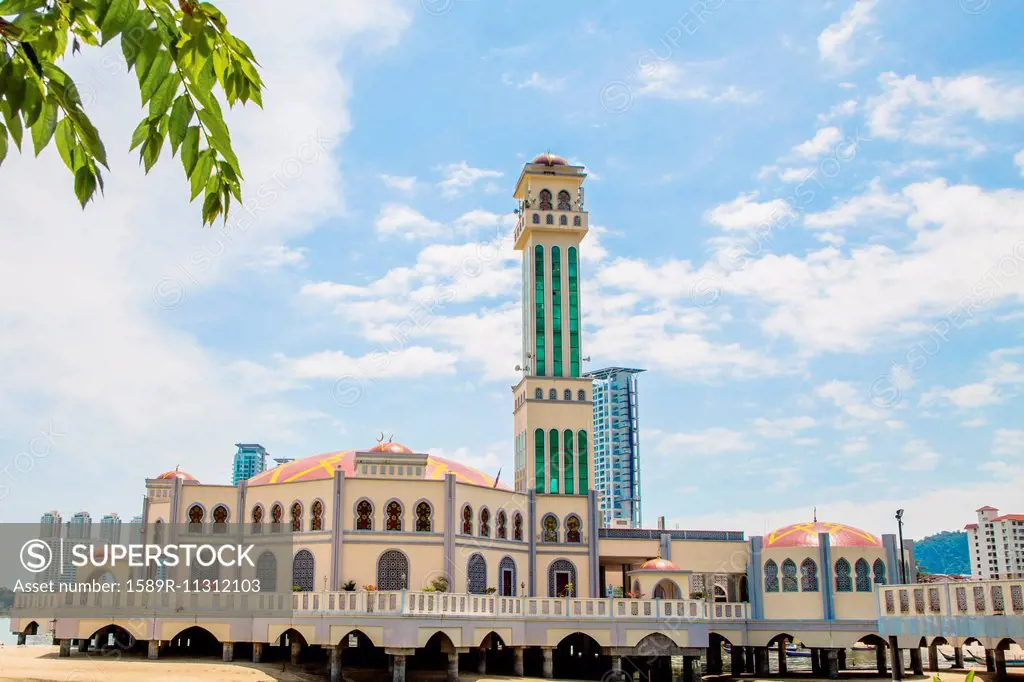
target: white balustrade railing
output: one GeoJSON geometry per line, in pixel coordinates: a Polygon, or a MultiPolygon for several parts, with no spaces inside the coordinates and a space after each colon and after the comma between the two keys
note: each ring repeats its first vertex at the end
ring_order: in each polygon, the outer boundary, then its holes
{"type": "Polygon", "coordinates": [[[878,587],[879,610],[882,617],[965,616],[1024,616],[1024,580],[988,580],[984,581],[965,581],[883,586],[878,587]]]}

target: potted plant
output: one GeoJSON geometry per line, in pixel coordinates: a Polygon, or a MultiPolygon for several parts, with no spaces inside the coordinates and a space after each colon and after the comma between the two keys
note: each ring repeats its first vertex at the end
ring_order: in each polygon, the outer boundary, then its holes
{"type": "Polygon", "coordinates": [[[562,597],[572,597],[574,592],[574,585],[571,581],[564,586],[562,597]]]}
{"type": "Polygon", "coordinates": [[[342,584],[342,590],[348,592],[354,591],[356,587],[356,582],[353,580],[348,580],[342,584]]]}
{"type": "Polygon", "coordinates": [[[375,585],[371,584],[365,584],[367,585],[363,585],[363,590],[370,592],[372,592],[377,591],[377,587],[375,585]]]}
{"type": "Polygon", "coordinates": [[[432,581],[431,584],[433,591],[440,592],[448,592],[449,588],[449,584],[447,578],[443,576],[439,576],[432,581]]]}
{"type": "Polygon", "coordinates": [[[494,587],[487,587],[484,592],[488,595],[492,595],[496,593],[498,588],[494,587]]]}
{"type": "Polygon", "coordinates": [[[293,592],[302,592],[303,590],[301,586],[297,585],[293,585],[292,588],[293,592]]]}

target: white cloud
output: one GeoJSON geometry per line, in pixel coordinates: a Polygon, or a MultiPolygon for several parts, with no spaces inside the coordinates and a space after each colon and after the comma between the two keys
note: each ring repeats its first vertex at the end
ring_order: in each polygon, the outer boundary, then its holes
{"type": "Polygon", "coordinates": [[[673,455],[681,458],[691,453],[700,454],[718,454],[730,452],[739,452],[751,450],[753,445],[742,432],[720,427],[715,427],[697,431],[677,433],[668,433],[656,430],[643,432],[645,437],[655,440],[654,451],[661,455],[673,455]]]}
{"type": "Polygon", "coordinates": [[[926,441],[922,439],[915,439],[908,442],[903,449],[906,459],[901,463],[900,468],[909,471],[929,471],[934,469],[942,457],[932,450],[926,441]]]}
{"type": "Polygon", "coordinates": [[[826,127],[818,130],[812,138],[794,147],[793,152],[797,155],[804,158],[813,159],[828,153],[838,142],[842,140],[842,134],[838,128],[834,127],[826,127]]]}
{"type": "MultiPolygon", "coordinates": [[[[565,82],[565,78],[551,78],[543,76],[537,72],[532,72],[529,78],[514,84],[519,89],[535,89],[547,92],[555,92],[564,89],[565,82]]],[[[510,78],[504,82],[510,85],[514,83],[510,78]]]]}
{"type": "Polygon", "coordinates": [[[994,437],[993,450],[994,454],[1005,455],[1018,455],[1024,453],[1024,429],[1016,429],[1000,428],[995,431],[994,437]]]}
{"type": "Polygon", "coordinates": [[[906,197],[899,193],[885,193],[879,178],[874,178],[869,184],[867,191],[863,194],[851,197],[838,203],[835,207],[824,212],[807,214],[803,223],[809,227],[831,229],[856,225],[863,219],[893,218],[903,216],[910,212],[911,206],[906,197]]]}
{"type": "Polygon", "coordinates": [[[979,417],[961,422],[961,426],[968,428],[979,428],[988,425],[989,421],[983,417],[979,417]]]}
{"type": "Polygon", "coordinates": [[[415,176],[397,176],[382,174],[377,177],[389,188],[399,190],[405,192],[411,192],[415,187],[417,179],[415,176]]]}
{"type": "Polygon", "coordinates": [[[828,399],[850,416],[859,420],[876,421],[883,420],[888,416],[886,412],[870,406],[865,399],[869,393],[865,390],[860,390],[849,382],[833,380],[816,388],[815,393],[821,397],[828,399]]]}
{"type": "Polygon", "coordinates": [[[746,194],[742,194],[732,201],[728,203],[721,204],[706,212],[704,218],[708,221],[727,231],[736,230],[749,230],[758,226],[773,223],[784,216],[793,215],[793,210],[785,200],[775,199],[761,202],[757,201],[758,193],[753,192],[746,194]]]}
{"type": "Polygon", "coordinates": [[[793,436],[798,432],[815,426],[816,422],[811,416],[799,416],[797,417],[783,418],[772,420],[761,418],[755,419],[753,423],[755,431],[763,437],[770,438],[788,438],[793,436]]]}
{"type": "Polygon", "coordinates": [[[1002,403],[1013,396],[998,389],[1002,387],[1024,386],[1024,365],[1014,361],[1015,357],[1024,353],[1024,347],[1012,347],[993,351],[988,355],[985,377],[982,381],[964,385],[953,389],[935,388],[923,394],[921,402],[924,406],[946,401],[959,408],[964,409],[978,408],[1002,403]]]}
{"type": "Polygon", "coordinates": [[[440,352],[428,347],[413,346],[405,348],[391,348],[354,358],[341,351],[323,351],[296,358],[279,357],[282,373],[300,379],[316,379],[335,380],[345,377],[354,377],[360,380],[374,381],[378,379],[416,377],[434,374],[451,374],[455,372],[456,356],[450,353],[440,352]]]}
{"type": "Polygon", "coordinates": [[[850,57],[850,43],[855,34],[873,21],[872,12],[878,0],[855,0],[854,4],[842,15],[839,21],[827,27],[818,37],[818,48],[821,59],[830,62],[838,67],[845,68],[853,65],[858,62],[850,57]]]}
{"type": "Polygon", "coordinates": [[[1022,176],[1024,176],[1024,149],[1020,150],[1013,158],[1015,164],[1019,169],[1022,176]]]}
{"type": "Polygon", "coordinates": [[[272,270],[284,267],[301,267],[306,266],[305,255],[309,249],[303,248],[291,248],[280,244],[266,246],[251,262],[251,266],[259,269],[272,270]]]}
{"type": "Polygon", "coordinates": [[[465,160],[439,167],[445,178],[438,185],[446,196],[455,196],[472,187],[481,180],[504,177],[501,171],[471,167],[465,160]]]}
{"type": "Polygon", "coordinates": [[[833,105],[827,113],[818,115],[817,119],[819,123],[826,123],[833,119],[851,116],[857,110],[857,101],[854,99],[849,99],[834,105],[833,105]]]}
{"type": "Polygon", "coordinates": [[[709,77],[696,73],[707,71],[706,65],[698,64],[678,64],[666,61],[646,65],[639,70],[638,78],[641,84],[636,94],[670,100],[684,101],[689,100],[717,103],[721,102],[741,104],[749,104],[759,101],[761,93],[744,90],[734,85],[716,88],[705,84],[709,77]]]}
{"type": "Polygon", "coordinates": [[[446,232],[444,224],[430,219],[411,207],[403,204],[388,204],[383,206],[374,224],[375,231],[382,236],[399,236],[408,240],[430,238],[436,238],[446,232]]]}

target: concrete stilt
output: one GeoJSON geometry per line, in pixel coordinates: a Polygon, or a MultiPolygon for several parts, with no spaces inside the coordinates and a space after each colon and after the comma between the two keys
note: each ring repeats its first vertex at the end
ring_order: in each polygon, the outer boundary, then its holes
{"type": "Polygon", "coordinates": [[[458,657],[458,653],[453,652],[448,654],[448,660],[446,682],[458,682],[459,678],[458,657]]]}
{"type": "Polygon", "coordinates": [[[60,641],[59,646],[59,657],[70,657],[71,653],[71,639],[65,639],[60,641]]]}
{"type": "Polygon", "coordinates": [[[782,637],[777,644],[777,651],[779,671],[780,676],[788,673],[788,665],[786,649],[787,645],[786,639],[782,637]]]}
{"type": "Polygon", "coordinates": [[[734,677],[739,677],[743,672],[744,662],[743,647],[732,645],[730,654],[731,674],[734,677]]]}
{"type": "Polygon", "coordinates": [[[954,649],[954,662],[953,667],[957,669],[962,669],[965,667],[964,660],[963,648],[960,646],[955,646],[954,649]]]}
{"type": "Polygon", "coordinates": [[[89,648],[90,640],[86,639],[81,639],[83,640],[78,640],[78,646],[77,648],[79,652],[84,653],[88,652],[89,648]]]}
{"type": "Polygon", "coordinates": [[[888,673],[886,655],[887,655],[886,648],[881,644],[877,644],[875,649],[876,653],[876,664],[878,675],[885,675],[888,673]]]}
{"type": "Polygon", "coordinates": [[[997,682],[1005,682],[1009,679],[1008,676],[1005,658],[1005,650],[1001,649],[996,649],[993,656],[994,660],[995,674],[997,682]]]}
{"type": "Polygon", "coordinates": [[[847,669],[847,664],[846,649],[842,648],[837,650],[838,664],[838,670],[842,671],[847,669]]]}
{"type": "Polygon", "coordinates": [[[542,647],[543,657],[543,677],[546,679],[551,679],[554,677],[553,672],[553,657],[554,647],[542,647]]]}
{"type": "MultiPolygon", "coordinates": [[[[405,682],[406,678],[406,656],[401,654],[392,655],[393,663],[392,682],[405,682]]],[[[456,656],[456,666],[457,664],[457,653],[456,656]]]]}
{"type": "Polygon", "coordinates": [[[328,646],[329,676],[330,682],[342,682],[342,648],[339,646],[328,646]]]}
{"type": "Polygon", "coordinates": [[[822,670],[820,653],[820,649],[812,648],[811,651],[811,659],[812,675],[817,676],[821,674],[822,670]]]}
{"type": "Polygon", "coordinates": [[[480,648],[478,651],[478,661],[477,672],[482,675],[486,674],[487,670],[487,650],[484,648],[480,648]]]}
{"type": "MultiPolygon", "coordinates": [[[[520,677],[524,676],[524,651],[525,651],[524,647],[515,647],[513,651],[514,655],[514,674],[520,677]]],[[[614,666],[614,656],[613,658],[613,668],[614,666]]],[[[621,659],[620,661],[620,667],[621,665],[621,659]]]]}
{"type": "Polygon", "coordinates": [[[17,637],[17,646],[25,646],[27,642],[27,635],[24,633],[19,633],[17,637]]]}
{"type": "Polygon", "coordinates": [[[252,656],[252,663],[259,663],[261,662],[263,647],[263,643],[255,642],[257,643],[253,643],[252,656]]]}
{"type": "Polygon", "coordinates": [[[889,647],[891,663],[891,678],[896,682],[902,680],[904,676],[902,656],[901,650],[898,647],[898,639],[894,636],[889,636],[889,647]]]}
{"type": "Polygon", "coordinates": [[[293,640],[290,645],[290,662],[293,664],[298,664],[302,647],[301,641],[293,640]]]}
{"type": "Polygon", "coordinates": [[[697,678],[695,671],[695,664],[699,659],[687,656],[683,658],[683,682],[694,682],[697,678]]]}
{"type": "Polygon", "coordinates": [[[745,662],[743,671],[749,674],[754,674],[754,647],[746,646],[748,647],[744,647],[744,656],[745,662]]]}
{"type": "Polygon", "coordinates": [[[614,654],[611,658],[612,664],[612,671],[622,671],[622,657],[614,654]]]}
{"type": "Polygon", "coordinates": [[[920,647],[915,647],[910,650],[910,659],[913,675],[923,675],[923,667],[920,647]]]}
{"type": "Polygon", "coordinates": [[[995,673],[995,661],[994,657],[993,650],[985,648],[985,661],[986,671],[991,673],[995,673]]]}
{"type": "Polygon", "coordinates": [[[838,679],[839,675],[839,651],[834,648],[825,649],[825,671],[829,679],[838,679]]]}
{"type": "Polygon", "coordinates": [[[229,662],[233,661],[234,656],[233,649],[233,642],[224,642],[222,645],[222,661],[229,662]]]}
{"type": "Polygon", "coordinates": [[[723,666],[722,663],[722,651],[720,643],[716,640],[707,650],[707,671],[709,675],[721,675],[723,666]]]}
{"type": "Polygon", "coordinates": [[[929,670],[931,672],[938,672],[939,668],[937,644],[933,641],[928,648],[929,670]]]}
{"type": "Polygon", "coordinates": [[[159,658],[160,648],[160,644],[159,640],[149,640],[147,646],[147,658],[150,660],[156,660],[159,658]]]}
{"type": "Polygon", "coordinates": [[[769,671],[768,660],[768,650],[764,647],[756,647],[753,649],[754,653],[754,673],[759,676],[767,675],[769,671]]]}

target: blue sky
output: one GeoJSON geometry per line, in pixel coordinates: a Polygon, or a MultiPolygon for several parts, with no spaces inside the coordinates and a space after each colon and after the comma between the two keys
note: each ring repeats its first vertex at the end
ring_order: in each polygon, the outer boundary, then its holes
{"type": "Polygon", "coordinates": [[[166,158],[145,178],[126,146],[138,114],[131,80],[117,67],[115,47],[78,57],[70,66],[113,154],[106,196],[81,213],[56,153],[7,159],[0,176],[9,210],[0,226],[0,324],[0,520],[32,519],[45,510],[138,513],[143,478],[179,465],[207,483],[228,480],[235,441],[259,441],[278,457],[371,446],[378,433],[512,478],[511,392],[519,342],[519,265],[507,239],[514,181],[525,160],[547,149],[585,165],[592,230],[583,249],[585,346],[592,368],[613,364],[648,368],[640,380],[645,521],[756,532],[817,515],[888,533],[894,508],[905,507],[910,536],[963,526],[983,503],[1018,512],[1024,476],[1020,390],[1024,387],[1024,70],[1015,28],[1024,25],[1024,6],[992,0],[950,0],[923,6],[897,2],[745,3],[732,1],[562,4],[426,0],[298,7],[285,35],[270,2],[225,2],[235,32],[249,40],[264,67],[267,109],[232,112],[233,137],[246,171],[248,207],[221,228],[202,230],[176,163],[166,158]]]}

